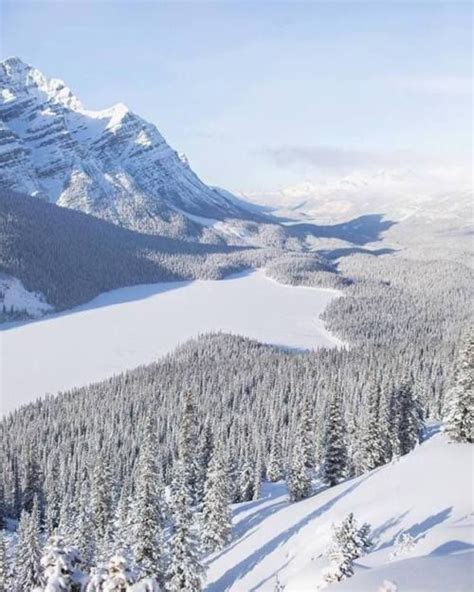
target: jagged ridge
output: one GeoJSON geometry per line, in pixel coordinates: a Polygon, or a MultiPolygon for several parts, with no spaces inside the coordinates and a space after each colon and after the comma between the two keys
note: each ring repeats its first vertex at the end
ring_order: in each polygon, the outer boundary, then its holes
{"type": "Polygon", "coordinates": [[[10,58],[0,63],[0,182],[12,190],[44,198],[59,205],[81,210],[135,230],[181,237],[196,237],[203,232],[203,227],[185,213],[216,219],[233,218],[252,218],[253,214],[229,194],[205,185],[192,170],[187,161],[170,147],[155,126],[145,121],[121,103],[102,111],[88,111],[60,79],[48,79],[37,70],[17,58],[10,58]]]}

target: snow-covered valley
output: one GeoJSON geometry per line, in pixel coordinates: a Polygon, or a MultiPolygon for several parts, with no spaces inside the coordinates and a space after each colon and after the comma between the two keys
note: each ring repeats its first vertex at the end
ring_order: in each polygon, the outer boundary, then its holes
{"type": "Polygon", "coordinates": [[[164,283],[131,287],[105,293],[84,306],[31,323],[15,323],[4,325],[0,335],[2,378],[0,388],[1,412],[5,413],[48,393],[52,394],[100,380],[120,372],[155,360],[189,338],[211,331],[221,331],[243,335],[267,343],[290,348],[307,349],[323,346],[340,346],[341,342],[327,331],[319,317],[330,301],[341,293],[333,290],[286,286],[267,278],[263,271],[234,276],[226,280],[164,283]]]}

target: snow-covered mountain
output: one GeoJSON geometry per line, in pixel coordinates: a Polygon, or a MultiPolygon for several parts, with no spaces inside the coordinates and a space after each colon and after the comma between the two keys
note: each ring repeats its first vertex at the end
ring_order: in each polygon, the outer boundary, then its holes
{"type": "Polygon", "coordinates": [[[191,169],[186,158],[173,150],[155,127],[131,111],[122,102],[102,111],[88,111],[61,80],[47,78],[39,71],[17,58],[10,58],[0,63],[0,183],[12,190],[40,197],[64,206],[77,209],[138,231],[183,236],[199,233],[192,215],[221,220],[227,218],[252,218],[254,214],[229,194],[204,184],[191,169]]]}

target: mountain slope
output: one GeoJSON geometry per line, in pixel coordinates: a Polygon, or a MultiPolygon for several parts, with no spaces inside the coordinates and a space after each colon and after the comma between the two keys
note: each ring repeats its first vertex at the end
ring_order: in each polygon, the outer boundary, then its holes
{"type": "Polygon", "coordinates": [[[472,445],[448,443],[444,435],[437,434],[410,453],[399,460],[294,504],[288,503],[285,484],[265,484],[262,500],[234,506],[234,540],[224,551],[210,558],[206,592],[259,590],[274,592],[277,575],[286,592],[315,592],[321,582],[322,570],[329,565],[325,553],[330,541],[332,523],[339,523],[352,511],[359,523],[368,521],[373,529],[374,549],[356,562],[354,578],[329,586],[329,590],[377,592],[385,579],[400,587],[386,590],[404,592],[440,591],[466,592],[474,586],[473,560],[474,540],[472,513],[472,445]],[[409,532],[416,540],[413,550],[391,560],[396,538],[401,532],[409,532]],[[435,587],[431,585],[440,569],[443,575],[435,587]]]}
{"type": "Polygon", "coordinates": [[[39,199],[0,189],[0,272],[21,281],[27,291],[43,293],[48,303],[58,310],[71,307],[91,299],[101,292],[129,285],[179,279],[218,278],[226,273],[264,262],[265,254],[254,250],[222,245],[198,244],[165,237],[142,234],[126,229],[85,214],[56,206],[39,199]]]}
{"type": "Polygon", "coordinates": [[[190,168],[185,158],[181,158],[166,142],[155,126],[145,121],[121,103],[102,111],[87,111],[62,81],[45,77],[37,70],[17,58],[10,58],[0,64],[0,181],[9,189],[43,198],[61,205],[83,211],[135,230],[150,233],[165,233],[171,236],[196,236],[203,230],[187,218],[185,213],[217,219],[234,218],[255,218],[256,212],[247,210],[243,202],[233,199],[231,194],[206,186],[190,168]]]}

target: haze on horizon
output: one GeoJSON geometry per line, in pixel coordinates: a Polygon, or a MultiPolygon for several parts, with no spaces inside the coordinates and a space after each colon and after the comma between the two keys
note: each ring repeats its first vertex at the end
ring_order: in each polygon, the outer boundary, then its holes
{"type": "Polygon", "coordinates": [[[472,155],[472,6],[466,2],[316,2],[312,3],[174,2],[62,2],[23,0],[1,0],[1,58],[17,55],[50,77],[62,78],[88,109],[101,109],[122,101],[134,111],[153,122],[175,149],[187,155],[193,168],[204,181],[253,198],[312,194],[320,187],[338,187],[342,180],[364,184],[403,178],[403,191],[444,191],[468,188],[472,185],[470,166],[472,155]]]}

